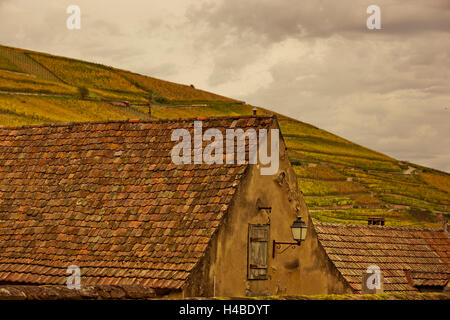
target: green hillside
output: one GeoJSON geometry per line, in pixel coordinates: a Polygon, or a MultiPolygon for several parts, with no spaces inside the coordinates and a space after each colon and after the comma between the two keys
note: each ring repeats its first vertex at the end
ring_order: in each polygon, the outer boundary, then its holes
{"type": "MultiPolygon", "coordinates": [[[[0,46],[0,125],[13,126],[54,122],[160,118],[164,119],[202,116],[251,115],[253,107],[242,102],[198,89],[190,85],[182,85],[106,66],[47,54],[0,46]],[[152,104],[151,115],[148,114],[148,101],[152,104]]],[[[282,132],[286,142],[291,162],[298,177],[298,181],[313,218],[321,221],[347,223],[366,223],[368,216],[384,216],[388,225],[397,225],[439,227],[441,218],[450,218],[450,174],[394,159],[388,156],[363,147],[306,123],[277,114],[282,132]]],[[[258,108],[258,114],[273,114],[268,110],[258,108]]]]}

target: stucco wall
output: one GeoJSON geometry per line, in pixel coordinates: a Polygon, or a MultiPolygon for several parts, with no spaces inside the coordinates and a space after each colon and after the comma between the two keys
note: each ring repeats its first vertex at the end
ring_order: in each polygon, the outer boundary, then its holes
{"type": "Polygon", "coordinates": [[[321,249],[307,212],[306,205],[298,189],[297,178],[290,164],[286,154],[284,142],[280,140],[280,166],[277,174],[272,176],[262,176],[258,165],[249,166],[228,213],[212,241],[205,257],[192,274],[184,291],[184,296],[234,296],[257,295],[303,294],[352,293],[347,285],[321,249]],[[248,224],[270,224],[269,259],[268,280],[247,280],[248,224]],[[293,241],[291,234],[290,226],[299,214],[308,224],[308,231],[306,240],[299,246],[288,249],[282,253],[277,252],[272,259],[272,240],[289,242],[293,241]],[[270,214],[267,209],[258,210],[257,202],[263,206],[268,206],[272,208],[270,214]]]}

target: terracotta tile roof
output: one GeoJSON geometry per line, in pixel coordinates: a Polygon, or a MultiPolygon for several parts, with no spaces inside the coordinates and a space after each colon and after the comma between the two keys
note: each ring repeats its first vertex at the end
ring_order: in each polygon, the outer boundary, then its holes
{"type": "Polygon", "coordinates": [[[380,267],[385,279],[384,288],[385,292],[396,291],[418,291],[414,286],[445,286],[450,278],[450,238],[443,230],[386,227],[382,226],[350,225],[314,222],[314,227],[321,245],[325,250],[332,262],[350,285],[357,292],[361,291],[362,274],[369,265],[376,265],[380,267]],[[405,270],[410,270],[410,283],[408,279],[405,270]]]}
{"type": "MultiPolygon", "coordinates": [[[[66,268],[73,263],[81,268],[83,285],[124,285],[137,284],[155,288],[180,289],[195,266],[199,262],[228,208],[247,165],[173,165],[169,153],[176,142],[170,142],[172,129],[185,128],[192,132],[194,119],[166,121],[127,121],[59,124],[13,128],[0,128],[0,283],[65,284],[67,279],[66,268]]],[[[225,117],[203,119],[203,130],[213,127],[224,131],[231,126],[238,128],[267,128],[275,119],[271,117],[225,117]]]]}

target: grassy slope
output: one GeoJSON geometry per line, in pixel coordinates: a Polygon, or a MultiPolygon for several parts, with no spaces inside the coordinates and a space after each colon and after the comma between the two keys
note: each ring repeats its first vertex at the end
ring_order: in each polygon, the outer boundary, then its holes
{"type": "MultiPolygon", "coordinates": [[[[65,121],[85,121],[115,119],[148,118],[146,101],[152,99],[152,117],[164,119],[203,116],[250,115],[253,107],[235,100],[197,89],[190,86],[177,84],[101,65],[45,54],[0,46],[0,125],[16,126],[37,123],[65,121]],[[87,99],[80,99],[78,87],[86,87],[90,91],[87,99]],[[111,101],[128,101],[129,105],[113,105],[111,101]]],[[[368,216],[385,216],[388,225],[400,225],[438,227],[439,216],[443,215],[449,218],[450,206],[450,174],[399,161],[385,155],[363,147],[301,121],[278,115],[280,126],[289,150],[289,157],[297,174],[300,188],[304,194],[313,218],[323,221],[347,223],[365,223],[368,216]]],[[[259,108],[259,114],[273,112],[259,108]]]]}
{"type": "Polygon", "coordinates": [[[255,300],[450,300],[450,293],[444,292],[442,293],[391,293],[369,294],[348,294],[338,295],[334,294],[324,295],[281,295],[275,296],[233,297],[215,297],[214,300],[246,300],[250,301],[255,300]]]}

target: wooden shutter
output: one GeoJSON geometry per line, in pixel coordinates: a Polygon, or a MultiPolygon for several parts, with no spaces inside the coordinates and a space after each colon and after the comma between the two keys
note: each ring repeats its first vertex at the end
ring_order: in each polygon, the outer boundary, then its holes
{"type": "Polygon", "coordinates": [[[255,225],[249,224],[248,239],[248,279],[267,279],[268,267],[269,236],[269,225],[255,225]]]}

